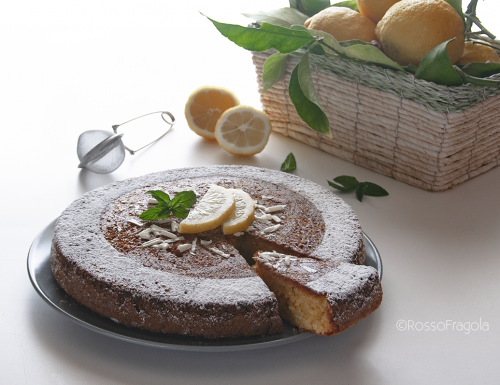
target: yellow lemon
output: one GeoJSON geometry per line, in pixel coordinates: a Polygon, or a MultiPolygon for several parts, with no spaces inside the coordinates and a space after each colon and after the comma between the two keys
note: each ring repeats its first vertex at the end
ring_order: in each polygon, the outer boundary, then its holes
{"type": "Polygon", "coordinates": [[[458,60],[456,64],[462,65],[466,65],[470,63],[479,62],[485,63],[486,62],[496,63],[500,62],[499,57],[494,49],[490,47],[480,44],[475,44],[471,42],[466,42],[464,50],[462,57],[458,60]]]}
{"type": "Polygon", "coordinates": [[[372,20],[376,24],[381,20],[389,8],[400,0],[357,0],[357,5],[360,13],[372,20]]]}
{"type": "Polygon", "coordinates": [[[378,24],[375,31],[385,53],[388,57],[402,65],[407,65],[411,63],[418,66],[423,57],[431,50],[441,43],[452,38],[457,39],[447,45],[447,52],[453,64],[462,56],[464,45],[464,25],[461,17],[452,6],[443,0],[401,0],[392,6],[378,24]]]}
{"type": "Polygon", "coordinates": [[[215,136],[220,146],[229,152],[236,155],[253,155],[262,151],[267,144],[271,131],[271,124],[268,116],[264,113],[248,106],[239,105],[225,111],[219,119],[215,128],[215,136]]]}
{"type": "Polygon", "coordinates": [[[309,29],[324,31],[330,34],[339,41],[358,39],[366,42],[370,42],[376,40],[375,29],[375,23],[365,16],[349,8],[343,7],[328,7],[305,21],[304,26],[309,29]]]}
{"type": "Polygon", "coordinates": [[[215,139],[214,132],[216,123],[224,111],[239,104],[239,100],[233,92],[225,88],[213,86],[202,86],[194,91],[190,96],[185,107],[185,115],[190,128],[199,135],[209,139],[215,139]]]}
{"type": "Polygon", "coordinates": [[[184,220],[180,222],[179,228],[181,233],[197,233],[213,229],[224,223],[235,209],[235,200],[232,192],[229,190],[219,186],[212,185],[203,197],[190,211],[188,215],[184,220]]]}

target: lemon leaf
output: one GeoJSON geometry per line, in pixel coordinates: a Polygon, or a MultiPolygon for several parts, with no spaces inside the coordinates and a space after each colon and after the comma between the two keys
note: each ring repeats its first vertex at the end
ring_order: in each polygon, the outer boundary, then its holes
{"type": "Polygon", "coordinates": [[[290,7],[297,9],[301,12],[309,16],[313,16],[313,15],[330,6],[330,0],[289,0],[290,7]]]}
{"type": "Polygon", "coordinates": [[[274,25],[264,22],[260,28],[245,27],[237,25],[221,23],[207,17],[214,25],[218,29],[220,33],[239,46],[245,49],[253,51],[262,52],[274,48],[282,53],[288,53],[293,52],[315,39],[308,31],[300,30],[293,30],[279,26],[274,25]]]}
{"type": "Polygon", "coordinates": [[[447,44],[456,39],[454,38],[441,43],[424,56],[419,65],[418,69],[415,74],[416,78],[442,85],[451,86],[457,86],[462,85],[463,81],[453,66],[446,50],[447,44]]]}
{"type": "Polygon", "coordinates": [[[487,79],[480,78],[467,75],[467,74],[460,69],[456,68],[458,75],[462,78],[465,83],[469,83],[477,86],[484,87],[498,87],[500,86],[500,82],[499,80],[487,79]]]}
{"type": "Polygon", "coordinates": [[[377,48],[371,45],[365,45],[357,44],[347,47],[345,47],[344,52],[345,55],[351,58],[365,61],[386,66],[396,70],[405,71],[400,65],[393,61],[389,58],[381,51],[377,48]]]}
{"type": "Polygon", "coordinates": [[[460,69],[469,76],[481,78],[488,77],[495,74],[500,73],[500,63],[470,63],[460,69]]]}
{"type": "Polygon", "coordinates": [[[304,122],[308,124],[314,130],[327,135],[331,136],[328,118],[321,108],[314,86],[309,66],[309,54],[305,53],[298,65],[292,71],[289,87],[289,95],[295,107],[298,114],[304,122]]]}
{"type": "Polygon", "coordinates": [[[345,7],[350,8],[358,12],[359,12],[359,9],[357,5],[357,1],[355,0],[349,0],[345,1],[342,1],[331,5],[334,6],[341,7],[345,7]]]}
{"type": "Polygon", "coordinates": [[[287,7],[276,10],[256,12],[257,13],[242,13],[246,17],[255,20],[258,24],[262,24],[263,22],[284,27],[289,28],[293,25],[298,24],[302,25],[307,20],[307,16],[302,13],[296,9],[287,7]]]}
{"type": "Polygon", "coordinates": [[[463,19],[464,19],[464,15],[462,9],[462,0],[444,0],[448,3],[453,7],[462,18],[463,19]]]}
{"type": "Polygon", "coordinates": [[[264,92],[277,82],[284,79],[286,63],[288,58],[288,54],[277,53],[272,55],[268,58],[264,64],[262,77],[263,81],[263,92],[264,92]]]}

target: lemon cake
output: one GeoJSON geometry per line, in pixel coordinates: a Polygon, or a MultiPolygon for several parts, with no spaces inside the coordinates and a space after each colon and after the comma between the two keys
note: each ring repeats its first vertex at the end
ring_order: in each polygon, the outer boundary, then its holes
{"type": "MultiPolygon", "coordinates": [[[[156,332],[174,333],[209,338],[235,337],[278,333],[283,329],[278,307],[285,306],[280,289],[274,289],[262,272],[272,276],[271,267],[263,263],[256,263],[258,275],[252,267],[255,253],[272,252],[292,258],[307,259],[328,265],[333,271],[320,278],[300,276],[299,283],[311,288],[319,282],[325,285],[329,303],[328,315],[344,320],[341,326],[337,321],[335,332],[341,331],[363,318],[379,305],[382,294],[376,269],[365,266],[364,246],[359,221],[349,206],[327,189],[296,176],[277,171],[245,166],[212,166],[171,170],[117,182],[86,193],[67,208],[57,220],[51,251],[51,265],[54,276],[62,288],[79,302],[94,311],[118,322],[156,332]],[[179,219],[173,218],[149,222],[141,220],[138,216],[151,206],[151,195],[145,193],[150,190],[161,190],[173,197],[178,191],[193,190],[199,198],[191,210],[195,212],[212,186],[242,190],[250,196],[255,204],[254,222],[244,230],[230,235],[224,233],[222,226],[198,233],[181,233],[179,219]],[[335,292],[347,302],[352,297],[351,306],[333,299],[335,292]],[[347,291],[347,271],[351,276],[347,291]],[[367,290],[367,281],[372,284],[373,289],[367,290]],[[372,306],[361,305],[363,299],[372,306]]],[[[293,278],[280,271],[279,276],[289,281],[293,278]]],[[[281,316],[300,326],[292,319],[282,312],[281,316]]],[[[332,332],[318,332],[327,336],[332,332]]]]}

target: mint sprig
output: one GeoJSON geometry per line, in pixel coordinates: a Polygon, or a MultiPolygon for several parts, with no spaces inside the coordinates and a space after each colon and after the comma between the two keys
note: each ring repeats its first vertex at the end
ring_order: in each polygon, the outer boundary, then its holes
{"type": "Polygon", "coordinates": [[[359,182],[355,177],[343,175],[344,176],[339,176],[333,179],[335,183],[327,181],[330,186],[340,191],[348,193],[354,191],[358,200],[362,202],[363,195],[379,197],[390,195],[385,189],[378,185],[374,183],[368,182],[359,182]]]}
{"type": "Polygon", "coordinates": [[[192,191],[183,191],[178,193],[172,200],[167,193],[160,190],[152,190],[145,193],[150,194],[158,201],[158,205],[152,207],[140,214],[139,218],[143,220],[148,220],[148,221],[166,218],[171,214],[178,218],[185,218],[189,212],[189,208],[193,206],[196,202],[196,194],[192,191]]]}
{"type": "Polygon", "coordinates": [[[280,170],[284,172],[291,172],[295,170],[296,168],[296,160],[293,154],[294,153],[289,153],[286,158],[284,162],[282,164],[280,170]]]}

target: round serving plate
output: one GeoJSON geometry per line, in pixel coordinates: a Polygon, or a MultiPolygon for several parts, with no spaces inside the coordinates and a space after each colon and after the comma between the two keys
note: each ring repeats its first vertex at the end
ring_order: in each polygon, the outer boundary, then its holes
{"type": "MultiPolygon", "coordinates": [[[[37,293],[52,307],[79,324],[91,330],[111,337],[138,344],[176,350],[217,352],[215,351],[236,351],[263,348],[286,344],[314,336],[313,333],[301,331],[284,321],[284,331],[276,335],[218,339],[212,340],[203,338],[161,333],[155,333],[117,323],[92,311],[74,300],[58,285],[52,273],[50,263],[50,251],[56,220],[53,220],[34,240],[29,250],[27,264],[29,277],[37,293]]],[[[379,253],[372,241],[363,233],[366,251],[366,265],[374,267],[382,278],[382,263],[379,253]]]]}

